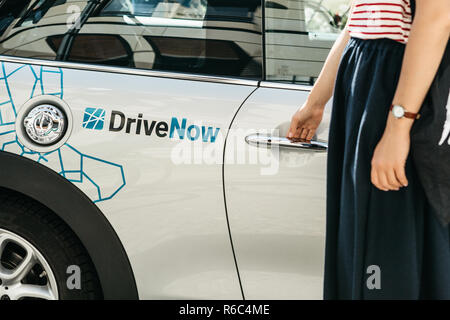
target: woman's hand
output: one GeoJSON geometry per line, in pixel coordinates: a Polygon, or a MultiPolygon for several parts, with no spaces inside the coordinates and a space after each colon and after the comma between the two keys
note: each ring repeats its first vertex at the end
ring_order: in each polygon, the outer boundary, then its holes
{"type": "Polygon", "coordinates": [[[408,185],[408,181],[405,174],[405,165],[410,149],[410,128],[413,121],[409,119],[396,119],[390,114],[385,131],[374,152],[372,160],[371,179],[372,183],[379,189],[384,191],[397,190],[408,185]]]}
{"type": "Polygon", "coordinates": [[[309,141],[312,139],[322,119],[323,115],[324,105],[314,105],[307,102],[293,115],[291,122],[290,128],[287,135],[287,138],[292,139],[299,139],[309,141]]]}
{"type": "MultiPolygon", "coordinates": [[[[419,111],[437,71],[445,51],[450,33],[450,1],[446,0],[416,0],[416,13],[404,54],[402,69],[394,98],[392,103],[407,106],[409,112],[415,113],[419,111]]],[[[385,131],[375,150],[372,161],[371,180],[376,187],[382,190],[397,190],[402,186],[407,186],[408,182],[405,175],[405,164],[410,148],[410,130],[414,121],[407,119],[395,119],[390,112],[385,131]]]]}
{"type": "Polygon", "coordinates": [[[330,51],[316,82],[308,96],[307,102],[296,112],[292,118],[290,128],[286,137],[290,139],[303,139],[308,141],[312,139],[322,119],[325,105],[332,96],[340,60],[344,50],[350,38],[347,26],[341,33],[330,51]]]}

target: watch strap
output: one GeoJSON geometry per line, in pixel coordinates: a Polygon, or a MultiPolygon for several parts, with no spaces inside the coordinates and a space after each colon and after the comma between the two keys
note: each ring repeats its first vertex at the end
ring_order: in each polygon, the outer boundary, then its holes
{"type": "MultiPolygon", "coordinates": [[[[415,113],[409,112],[404,109],[404,115],[403,117],[410,119],[419,119],[420,117],[420,113],[415,113]]],[[[390,108],[390,111],[392,111],[394,106],[394,104],[392,104],[390,108]]]]}

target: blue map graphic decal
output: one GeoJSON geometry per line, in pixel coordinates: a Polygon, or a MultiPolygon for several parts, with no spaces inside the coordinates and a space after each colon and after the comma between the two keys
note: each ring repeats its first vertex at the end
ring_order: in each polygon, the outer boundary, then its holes
{"type": "MultiPolygon", "coordinates": [[[[29,99],[39,95],[53,95],[62,99],[64,94],[63,77],[63,70],[60,68],[12,64],[1,62],[0,83],[0,150],[17,154],[34,160],[51,168],[86,192],[95,203],[113,198],[126,184],[123,166],[118,164],[82,153],[78,149],[67,143],[57,150],[46,153],[39,153],[28,149],[19,142],[14,129],[18,108],[29,99]],[[12,81],[11,78],[20,73],[20,90],[15,91],[13,87],[18,86],[19,81],[12,81]],[[24,81],[30,85],[30,92],[28,96],[24,96],[24,81]]],[[[83,127],[98,130],[102,129],[105,115],[105,110],[92,108],[90,118],[83,121],[83,127]]]]}

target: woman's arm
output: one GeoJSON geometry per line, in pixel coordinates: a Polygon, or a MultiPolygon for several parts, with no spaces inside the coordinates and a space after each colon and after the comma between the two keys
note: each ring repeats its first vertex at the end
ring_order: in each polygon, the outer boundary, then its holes
{"type": "MultiPolygon", "coordinates": [[[[402,105],[407,111],[415,113],[419,111],[434,78],[443,56],[450,34],[450,0],[416,0],[416,13],[405,52],[399,81],[392,104],[402,105]]],[[[410,131],[414,120],[403,118],[397,119],[389,112],[385,131],[382,138],[376,148],[373,156],[371,178],[374,185],[378,188],[385,191],[392,190],[397,190],[402,186],[407,186],[408,182],[406,177],[404,168],[410,147],[410,131]]]]}
{"type": "MultiPolygon", "coordinates": [[[[287,135],[288,138],[311,140],[322,119],[324,107],[332,95],[336,78],[340,60],[344,49],[350,37],[348,30],[346,26],[331,49],[317,80],[311,91],[305,104],[293,115],[290,128],[287,135]]],[[[353,4],[351,10],[353,10],[353,4]]]]}

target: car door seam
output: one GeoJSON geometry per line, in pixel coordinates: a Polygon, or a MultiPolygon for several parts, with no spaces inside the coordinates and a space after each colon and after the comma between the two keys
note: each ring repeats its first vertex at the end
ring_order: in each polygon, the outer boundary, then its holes
{"type": "Polygon", "coordinates": [[[233,124],[236,117],[239,112],[244,105],[247,101],[259,87],[259,84],[245,99],[239,107],[235,113],[231,121],[225,138],[224,145],[223,153],[222,172],[222,182],[224,205],[227,224],[230,241],[232,251],[234,259],[237,274],[240,287],[243,300],[245,300],[245,296],[242,282],[239,270],[239,268],[232,238],[230,223],[228,213],[225,188],[225,155],[228,136],[233,124]]]}

